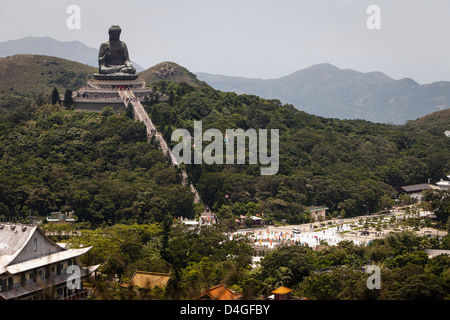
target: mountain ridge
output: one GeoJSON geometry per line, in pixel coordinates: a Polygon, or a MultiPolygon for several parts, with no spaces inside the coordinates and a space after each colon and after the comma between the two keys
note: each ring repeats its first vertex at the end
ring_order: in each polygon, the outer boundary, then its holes
{"type": "Polygon", "coordinates": [[[333,118],[348,119],[362,119],[374,122],[402,124],[433,112],[445,109],[450,107],[450,82],[443,81],[421,85],[411,78],[396,80],[379,71],[361,72],[350,69],[341,69],[329,63],[322,63],[305,68],[276,79],[263,79],[225,76],[199,72],[195,73],[199,79],[204,81],[217,90],[235,92],[239,94],[253,94],[268,99],[278,99],[284,103],[293,104],[296,108],[316,115],[333,118]]]}

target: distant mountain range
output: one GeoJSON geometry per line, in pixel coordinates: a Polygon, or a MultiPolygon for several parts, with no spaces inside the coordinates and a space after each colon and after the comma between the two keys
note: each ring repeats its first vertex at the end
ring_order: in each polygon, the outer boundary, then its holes
{"type": "MultiPolygon", "coordinates": [[[[95,67],[98,67],[98,49],[91,48],[79,41],[69,41],[65,42],[54,39],[50,37],[26,37],[19,39],[0,42],[0,58],[11,56],[18,54],[30,54],[51,56],[65,59],[75,61],[95,67]]],[[[132,61],[133,65],[139,73],[145,69],[133,61],[132,61]]]]}
{"type": "MultiPolygon", "coordinates": [[[[218,90],[235,92],[239,94],[252,94],[268,99],[278,99],[282,102],[292,104],[297,108],[311,114],[330,118],[349,119],[362,119],[374,122],[402,124],[409,120],[414,120],[433,112],[450,108],[450,82],[437,82],[430,84],[421,85],[409,78],[395,80],[380,72],[374,72],[364,73],[348,69],[344,70],[330,64],[318,64],[277,79],[270,79],[266,80],[208,74],[199,72],[194,74],[185,68],[172,62],[163,62],[145,70],[133,61],[134,66],[148,84],[161,80],[185,82],[195,86],[208,85],[218,90]]],[[[82,63],[97,68],[98,49],[91,48],[78,41],[63,42],[47,37],[26,37],[18,40],[11,40],[0,43],[0,58],[22,54],[29,54],[51,56],[82,63]]]]}
{"type": "Polygon", "coordinates": [[[318,64],[277,79],[268,79],[268,80],[216,75],[205,73],[196,73],[198,79],[204,81],[217,90],[251,94],[270,99],[278,99],[282,102],[292,104],[297,108],[308,113],[330,118],[351,119],[363,119],[374,122],[402,124],[409,120],[413,120],[436,111],[450,108],[450,82],[436,82],[431,84],[421,85],[409,78],[395,80],[380,72],[363,73],[352,70],[342,70],[330,64],[318,64]]]}

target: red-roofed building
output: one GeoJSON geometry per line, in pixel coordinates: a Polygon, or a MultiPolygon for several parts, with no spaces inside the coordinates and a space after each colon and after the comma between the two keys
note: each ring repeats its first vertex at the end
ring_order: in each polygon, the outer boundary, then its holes
{"type": "Polygon", "coordinates": [[[282,286],[277,289],[271,292],[274,294],[274,300],[290,300],[291,296],[292,289],[282,286]]]}
{"type": "Polygon", "coordinates": [[[241,295],[238,294],[229,289],[222,283],[221,284],[214,287],[212,287],[208,289],[199,295],[194,299],[198,300],[236,300],[241,298],[241,295]]]}

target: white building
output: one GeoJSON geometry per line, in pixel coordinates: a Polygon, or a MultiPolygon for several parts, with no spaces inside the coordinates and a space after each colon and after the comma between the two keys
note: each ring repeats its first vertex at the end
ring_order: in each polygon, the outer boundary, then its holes
{"type": "Polygon", "coordinates": [[[310,207],[306,207],[305,211],[308,213],[313,221],[318,221],[326,218],[326,212],[329,208],[325,206],[308,206],[310,207]]]}
{"type": "Polygon", "coordinates": [[[22,299],[77,299],[84,298],[88,292],[82,288],[83,279],[95,270],[98,266],[87,268],[78,267],[78,258],[89,251],[92,247],[77,249],[64,249],[47,237],[41,229],[36,226],[30,226],[1,223],[0,228],[0,300],[22,299]],[[68,270],[68,266],[74,266],[68,270]]]}
{"type": "Polygon", "coordinates": [[[450,180],[449,182],[450,178],[450,175],[447,176],[447,177],[449,180],[444,180],[442,179],[438,182],[436,184],[439,188],[441,190],[450,190],[450,180]]]}

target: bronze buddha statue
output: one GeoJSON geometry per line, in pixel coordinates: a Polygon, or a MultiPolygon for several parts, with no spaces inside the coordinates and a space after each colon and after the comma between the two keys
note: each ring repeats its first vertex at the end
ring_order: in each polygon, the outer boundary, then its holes
{"type": "Polygon", "coordinates": [[[115,25],[110,27],[109,32],[109,40],[101,44],[99,51],[99,73],[105,75],[133,75],[136,73],[136,69],[132,65],[129,59],[129,56],[127,46],[125,42],[120,41],[121,28],[115,25]]]}

